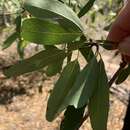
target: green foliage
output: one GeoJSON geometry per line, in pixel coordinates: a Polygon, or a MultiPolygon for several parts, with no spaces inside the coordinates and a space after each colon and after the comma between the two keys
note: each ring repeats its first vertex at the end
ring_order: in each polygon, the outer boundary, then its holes
{"type": "Polygon", "coordinates": [[[81,53],[84,57],[86,60],[87,61],[89,62],[94,56],[94,54],[92,50],[90,49],[92,48],[87,47],[89,48],[83,48],[79,49],[81,53]]]}
{"type": "Polygon", "coordinates": [[[42,51],[31,57],[22,61],[20,61],[16,64],[8,67],[4,69],[4,73],[7,77],[16,76],[26,73],[34,71],[41,69],[49,64],[50,64],[66,57],[66,53],[64,51],[57,49],[49,49],[51,50],[46,50],[42,51]]]}
{"type": "MultiPolygon", "coordinates": [[[[46,75],[51,77],[52,76],[56,75],[56,74],[61,72],[62,70],[62,68],[64,60],[62,60],[64,59],[60,60],[48,65],[48,66],[45,73],[46,73],[46,75]]],[[[44,45],[44,48],[47,50],[53,49],[57,49],[57,47],[55,46],[44,45]]]]}
{"type": "MultiPolygon", "coordinates": [[[[9,36],[6,40],[3,45],[3,49],[8,48],[15,40],[17,44],[17,49],[20,56],[22,60],[15,64],[4,68],[4,72],[5,76],[9,77],[16,76],[27,73],[39,70],[44,68],[47,76],[53,76],[60,72],[60,75],[49,98],[47,106],[46,117],[47,121],[52,121],[65,109],[64,118],[61,123],[60,130],[78,130],[83,122],[85,113],[85,109],[88,107],[91,123],[93,130],[107,130],[107,123],[109,107],[109,90],[108,81],[103,61],[101,57],[99,45],[108,50],[113,50],[113,43],[109,41],[103,40],[89,40],[89,36],[85,36],[84,29],[81,22],[79,18],[87,14],[88,19],[92,24],[96,23],[97,17],[96,16],[100,14],[105,16],[105,22],[111,24],[112,20],[115,16],[115,12],[117,12],[118,8],[114,6],[117,4],[120,5],[120,0],[115,0],[115,4],[110,0],[106,2],[101,1],[97,0],[92,0],[84,1],[85,4],[81,4],[78,0],[26,0],[23,6],[26,12],[22,13],[18,13],[15,22],[15,32],[9,36]],[[31,41],[35,44],[42,44],[44,48],[42,51],[29,58],[24,59],[24,49],[31,41]],[[80,66],[78,61],[79,51],[87,62],[84,68],[80,71],[80,66]],[[77,57],[72,62],[73,51],[78,50],[77,57]],[[93,51],[93,46],[96,47],[96,51],[93,51]],[[61,50],[61,46],[58,44],[62,44],[63,48],[61,50]]],[[[122,83],[128,76],[130,72],[130,66],[129,66],[120,72],[116,81],[117,84],[122,83]]],[[[91,25],[88,22],[87,26],[91,25]]]]}
{"type": "Polygon", "coordinates": [[[32,19],[27,19],[23,21],[22,28],[22,32],[21,34],[24,39],[25,40],[33,42],[40,44],[48,45],[61,44],[68,42],[72,42],[74,40],[78,37],[82,35],[81,34],[80,32],[76,32],[70,31],[69,30],[62,27],[59,23],[52,21],[42,20],[34,18],[30,18],[32,19]]]}
{"type": "Polygon", "coordinates": [[[78,74],[80,70],[79,64],[76,59],[75,61],[71,62],[64,68],[63,72],[62,72],[60,77],[56,83],[52,92],[50,96],[48,101],[46,117],[48,121],[51,121],[55,119],[57,115],[65,109],[69,104],[65,102],[67,96],[73,85],[78,74]]]}
{"type": "Polygon", "coordinates": [[[93,58],[89,63],[89,64],[85,66],[85,68],[81,71],[76,79],[76,80],[73,86],[68,95],[67,97],[66,95],[66,101],[65,99],[66,104],[67,104],[69,100],[69,105],[73,105],[76,108],[80,108],[87,104],[88,104],[90,98],[93,94],[94,93],[97,82],[98,70],[98,65],[97,61],[95,57],[93,57],[93,58]]]}
{"type": "Polygon", "coordinates": [[[73,11],[64,4],[58,1],[54,0],[36,0],[38,1],[32,0],[27,0],[29,1],[25,2],[24,6],[27,11],[28,11],[34,16],[41,19],[49,19],[57,21],[61,23],[66,29],[67,26],[68,30],[81,32],[81,30],[83,30],[82,24],[81,23],[79,19],[73,11]]]}
{"type": "Polygon", "coordinates": [[[18,37],[19,36],[17,32],[15,32],[9,36],[4,42],[2,46],[3,49],[5,49],[11,46],[12,44],[18,37]]]}
{"type": "Polygon", "coordinates": [[[101,59],[98,64],[99,65],[98,70],[99,68],[98,77],[98,82],[96,86],[95,84],[96,88],[95,93],[93,95],[90,99],[89,106],[90,119],[92,126],[93,130],[106,130],[107,128],[107,123],[109,107],[109,90],[108,81],[106,73],[102,59],[101,59]]]}
{"type": "Polygon", "coordinates": [[[128,65],[128,67],[122,70],[119,74],[117,79],[116,80],[116,84],[120,84],[124,82],[128,77],[130,73],[130,65],[128,65]]]}
{"type": "Polygon", "coordinates": [[[46,71],[46,75],[48,76],[52,76],[56,75],[56,74],[61,72],[63,63],[63,60],[59,60],[59,61],[53,63],[49,65],[48,66],[47,70],[46,71]]]}
{"type": "Polygon", "coordinates": [[[80,125],[81,122],[84,114],[85,108],[86,107],[84,107],[77,109],[76,109],[72,106],[68,106],[67,109],[64,114],[64,119],[62,121],[60,126],[60,130],[75,130],[79,129],[80,125]]]}

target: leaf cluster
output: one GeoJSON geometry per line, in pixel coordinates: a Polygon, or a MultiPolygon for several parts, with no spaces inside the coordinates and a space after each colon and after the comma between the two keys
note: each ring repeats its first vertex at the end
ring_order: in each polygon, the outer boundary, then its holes
{"type": "MultiPolygon", "coordinates": [[[[29,0],[24,2],[24,8],[29,14],[29,18],[22,18],[23,13],[19,15],[15,20],[16,26],[15,32],[10,36],[6,40],[3,45],[3,49],[8,48],[14,41],[18,41],[18,51],[20,56],[22,60],[15,64],[4,68],[4,73],[6,77],[18,76],[22,74],[28,73],[46,68],[46,72],[45,72],[47,76],[53,76],[60,72],[60,77],[54,85],[54,88],[48,100],[46,115],[46,119],[49,121],[53,121],[59,114],[65,110],[64,114],[64,118],[61,123],[60,130],[78,130],[83,122],[86,111],[88,109],[90,119],[93,130],[107,130],[107,123],[109,108],[109,85],[107,76],[103,60],[99,51],[99,45],[108,50],[113,50],[113,43],[109,41],[100,40],[96,41],[89,40],[85,37],[84,30],[80,17],[84,16],[93,6],[96,0],[91,0],[87,1],[85,5],[79,10],[78,15],[70,8],[72,3],[67,2],[63,0],[29,0]],[[31,42],[38,45],[42,45],[43,49],[35,55],[24,60],[24,48],[31,42]],[[81,53],[87,62],[86,66],[81,69],[79,64],[78,57],[79,52],[81,53]],[[78,50],[77,58],[74,60],[72,60],[73,51],[78,50]],[[96,50],[95,52],[91,49],[96,46],[96,50]],[[63,49],[58,45],[64,45],[63,49]],[[70,7],[67,6],[70,5],[70,7]]],[[[117,78],[116,83],[118,84],[124,81],[128,76],[130,72],[130,67],[128,66],[127,68],[123,68],[117,78]]]]}

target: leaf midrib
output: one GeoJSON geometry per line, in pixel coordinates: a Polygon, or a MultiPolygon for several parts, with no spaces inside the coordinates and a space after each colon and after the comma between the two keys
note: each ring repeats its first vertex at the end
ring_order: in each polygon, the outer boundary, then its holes
{"type": "Polygon", "coordinates": [[[23,31],[23,32],[27,31],[26,32],[33,33],[37,33],[41,34],[39,33],[45,34],[56,35],[60,35],[58,36],[62,35],[60,36],[65,35],[71,35],[69,34],[74,35],[76,36],[77,35],[81,35],[81,33],[72,33],[68,32],[70,33],[66,33],[58,32],[60,33],[47,32],[42,32],[38,31],[40,32],[36,31],[32,31],[27,30],[23,31]]]}

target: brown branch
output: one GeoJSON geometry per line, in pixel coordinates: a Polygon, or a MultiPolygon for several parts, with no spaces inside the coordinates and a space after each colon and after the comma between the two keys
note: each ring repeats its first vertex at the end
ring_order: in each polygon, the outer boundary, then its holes
{"type": "Polygon", "coordinates": [[[81,121],[79,127],[80,128],[82,124],[86,121],[89,116],[89,112],[87,111],[81,121]]]}

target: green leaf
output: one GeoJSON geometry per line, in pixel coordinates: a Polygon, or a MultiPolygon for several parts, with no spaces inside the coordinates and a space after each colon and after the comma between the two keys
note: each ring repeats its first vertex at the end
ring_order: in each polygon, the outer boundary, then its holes
{"type": "Polygon", "coordinates": [[[19,36],[17,32],[15,32],[9,36],[4,42],[2,46],[2,49],[6,49],[12,45],[13,43],[19,36]]]}
{"type": "Polygon", "coordinates": [[[56,49],[49,49],[51,50],[46,50],[42,51],[31,57],[27,59],[20,61],[14,65],[8,67],[4,69],[4,72],[5,76],[9,77],[14,76],[18,76],[22,74],[38,70],[52,63],[60,60],[65,58],[66,57],[66,53],[64,51],[56,49]]]}
{"type": "Polygon", "coordinates": [[[61,60],[60,60],[51,64],[47,67],[46,74],[48,76],[52,76],[56,75],[56,74],[61,72],[63,63],[63,59],[61,60]]]}
{"type": "Polygon", "coordinates": [[[64,114],[64,118],[61,123],[60,128],[60,130],[78,130],[80,126],[80,124],[84,114],[85,107],[84,107],[77,109],[72,106],[68,106],[68,107],[64,114]]]}
{"type": "Polygon", "coordinates": [[[80,70],[79,64],[76,59],[75,61],[71,62],[64,68],[63,72],[62,72],[60,77],[56,83],[52,92],[49,98],[47,108],[46,117],[48,121],[51,121],[55,119],[59,113],[63,111],[68,105],[64,104],[65,99],[67,95],[71,89],[80,70]]]}
{"type": "Polygon", "coordinates": [[[109,109],[109,90],[108,81],[106,73],[104,66],[104,64],[102,60],[100,60],[99,63],[99,69],[98,84],[95,86],[97,86],[96,90],[94,94],[90,99],[89,105],[89,109],[90,119],[93,130],[106,130],[107,128],[108,113],[109,109]]]}
{"type": "Polygon", "coordinates": [[[81,22],[80,20],[74,12],[66,5],[56,0],[29,0],[25,2],[24,6],[27,11],[28,11],[34,16],[41,19],[49,19],[53,20],[58,21],[66,28],[68,28],[68,30],[72,30],[77,32],[78,30],[78,32],[83,31],[83,26],[82,28],[81,22]]]}
{"type": "Polygon", "coordinates": [[[87,48],[81,48],[79,49],[81,53],[84,57],[87,62],[91,61],[91,60],[94,56],[94,54],[91,48],[89,47],[85,47],[87,48]]]}
{"type": "MultiPolygon", "coordinates": [[[[56,75],[56,74],[61,72],[64,59],[58,61],[51,63],[53,64],[49,64],[46,70],[46,72],[45,72],[47,76],[52,76],[56,75]]],[[[55,46],[53,46],[45,45],[44,47],[46,50],[51,49],[59,49],[55,46]]]]}
{"type": "Polygon", "coordinates": [[[130,64],[127,68],[122,70],[119,74],[117,79],[115,83],[118,84],[120,84],[125,81],[128,77],[130,73],[130,64]]]}
{"type": "Polygon", "coordinates": [[[80,108],[87,104],[90,98],[93,94],[97,84],[98,72],[98,64],[96,59],[95,56],[94,56],[92,60],[89,63],[79,74],[71,90],[67,96],[66,97],[65,103],[71,105],[72,105],[76,108],[80,108]]]}
{"type": "Polygon", "coordinates": [[[89,0],[86,4],[80,11],[78,15],[80,17],[84,16],[92,7],[94,4],[94,2],[97,0],[89,0]]]}
{"type": "Polygon", "coordinates": [[[22,32],[21,34],[24,39],[25,40],[36,43],[40,44],[49,45],[59,44],[71,42],[81,35],[81,33],[77,32],[79,33],[75,32],[69,31],[61,26],[59,23],[52,21],[42,20],[34,18],[29,18],[31,19],[27,19],[23,21],[22,28],[22,32]]]}

